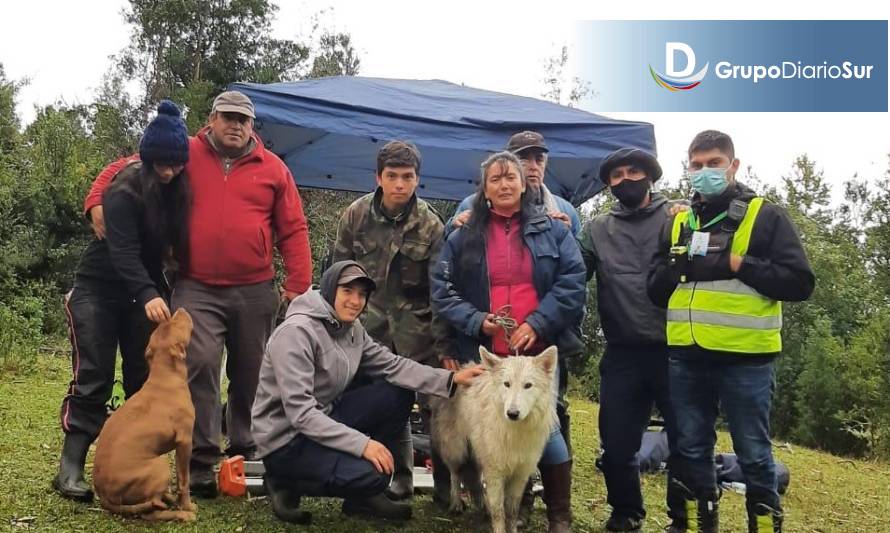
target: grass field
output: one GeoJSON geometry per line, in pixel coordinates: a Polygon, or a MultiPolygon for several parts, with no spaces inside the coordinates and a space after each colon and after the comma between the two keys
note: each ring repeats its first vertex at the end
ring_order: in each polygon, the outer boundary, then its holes
{"type": "MultiPolygon", "coordinates": [[[[485,531],[487,519],[477,512],[455,517],[442,513],[425,495],[415,498],[415,519],[404,524],[356,520],[341,515],[338,501],[323,499],[305,499],[305,507],[313,512],[313,523],[310,527],[288,526],[274,519],[266,499],[234,499],[198,500],[199,511],[196,523],[180,525],[151,525],[110,516],[95,505],[76,504],[58,497],[49,486],[57,466],[62,436],[56,415],[71,370],[65,357],[41,357],[35,370],[26,374],[11,374],[0,376],[0,529],[13,531],[32,530],[40,531],[96,533],[151,530],[218,532],[297,531],[357,533],[382,531],[453,532],[485,531]]],[[[775,443],[776,457],[788,465],[793,476],[785,502],[788,532],[890,532],[890,464],[851,460],[783,443],[775,443]]],[[[572,401],[575,456],[575,481],[572,493],[576,532],[600,531],[608,516],[603,479],[594,466],[598,441],[596,425],[597,406],[580,398],[572,401]]],[[[645,531],[660,531],[666,523],[663,499],[665,486],[663,476],[645,476],[644,491],[649,514],[645,531]]],[[[722,532],[745,532],[744,497],[728,491],[721,501],[722,532]]],[[[537,501],[532,531],[546,531],[543,503],[537,501]]],[[[727,435],[721,434],[718,446],[721,451],[731,450],[727,435]]]]}

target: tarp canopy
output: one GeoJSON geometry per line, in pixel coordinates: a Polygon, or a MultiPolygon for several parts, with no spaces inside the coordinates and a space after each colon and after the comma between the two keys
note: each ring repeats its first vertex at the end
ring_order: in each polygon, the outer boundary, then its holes
{"type": "Polygon", "coordinates": [[[545,183],[554,192],[578,206],[603,188],[596,176],[600,161],[613,150],[631,146],[655,153],[654,128],[648,123],[616,120],[537,99],[477,89],[439,80],[409,80],[339,76],[319,79],[271,84],[236,83],[229,86],[248,95],[256,106],[256,129],[268,147],[285,161],[300,187],[367,192],[375,188],[376,152],[387,140],[400,139],[413,141],[422,153],[419,195],[426,198],[460,200],[472,193],[479,175],[479,164],[492,152],[503,150],[511,134],[528,129],[542,133],[550,150],[545,183]]]}

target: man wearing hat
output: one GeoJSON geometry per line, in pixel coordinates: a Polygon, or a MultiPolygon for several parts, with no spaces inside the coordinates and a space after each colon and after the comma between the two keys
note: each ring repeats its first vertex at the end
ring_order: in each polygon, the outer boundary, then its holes
{"type": "MultiPolygon", "coordinates": [[[[186,166],[193,195],[192,210],[189,219],[189,263],[181,267],[172,299],[173,308],[184,307],[191,313],[195,324],[188,356],[189,386],[196,413],[190,479],[192,492],[198,497],[215,497],[217,490],[213,466],[219,461],[222,414],[220,407],[220,379],[223,347],[226,351],[226,371],[230,381],[226,414],[229,443],[228,454],[252,457],[256,448],[250,432],[250,410],[253,403],[264,346],[273,327],[281,298],[291,299],[309,289],[312,267],[307,225],[294,179],[284,163],[266,147],[252,129],[255,116],[253,103],[239,91],[225,91],[215,98],[207,125],[189,140],[190,158],[186,166]],[[274,286],[273,243],[283,258],[286,274],[281,291],[274,286]]],[[[97,227],[91,208],[101,204],[101,194],[112,177],[105,172],[94,183],[85,206],[97,227]]]]}
{"type": "MultiPolygon", "coordinates": [[[[550,192],[544,183],[547,162],[549,150],[542,135],[533,131],[522,131],[510,137],[506,149],[519,157],[527,183],[536,194],[536,202],[544,208],[552,217],[560,220],[570,226],[573,234],[577,236],[580,229],[580,221],[576,211],[570,202],[550,192]]],[[[466,223],[469,218],[470,210],[474,194],[467,197],[460,203],[448,225],[449,228],[459,227],[466,223]]]]}
{"type": "MultiPolygon", "coordinates": [[[[607,500],[613,512],[605,525],[606,531],[640,531],[645,514],[641,491],[637,453],[654,404],[664,418],[670,444],[673,450],[674,420],[668,394],[668,357],[665,333],[666,310],[654,306],[647,296],[647,278],[650,260],[658,250],[660,232],[670,214],[671,205],[664,196],[651,190],[651,185],[662,176],[662,169],[653,155],[642,150],[627,148],[614,151],[600,164],[599,177],[618,201],[609,213],[597,216],[585,224],[578,239],[587,270],[588,281],[596,273],[598,313],[606,341],[605,353],[600,364],[601,375],[599,425],[603,449],[602,466],[607,488],[607,500]]],[[[669,496],[669,516],[674,513],[669,496]]]]}

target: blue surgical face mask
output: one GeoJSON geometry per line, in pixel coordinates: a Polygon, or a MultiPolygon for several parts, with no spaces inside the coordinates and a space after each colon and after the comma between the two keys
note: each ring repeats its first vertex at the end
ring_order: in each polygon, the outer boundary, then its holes
{"type": "Polygon", "coordinates": [[[709,168],[707,167],[690,174],[691,183],[694,190],[706,198],[715,198],[725,191],[728,185],[728,182],[726,174],[727,168],[709,168]]]}

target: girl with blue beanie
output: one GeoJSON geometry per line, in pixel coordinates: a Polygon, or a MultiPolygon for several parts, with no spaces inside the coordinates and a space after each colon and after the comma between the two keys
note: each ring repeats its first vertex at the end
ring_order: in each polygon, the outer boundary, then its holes
{"type": "Polygon", "coordinates": [[[62,403],[60,415],[64,439],[59,471],[52,484],[55,490],[66,498],[89,502],[94,496],[83,472],[88,448],[99,433],[107,416],[106,403],[111,396],[115,371],[115,356],[119,347],[122,358],[123,385],[126,398],[139,391],[149,371],[143,353],[154,325],[171,317],[168,304],[171,288],[167,276],[188,262],[188,218],[190,199],[188,180],[183,170],[189,155],[189,136],[179,108],[172,101],[164,100],[158,106],[157,115],[145,129],[139,148],[140,160],[131,162],[119,172],[103,197],[106,234],[104,239],[94,238],[85,250],[76,271],[73,289],[66,295],[65,306],[72,348],[73,377],[62,403]]]}

